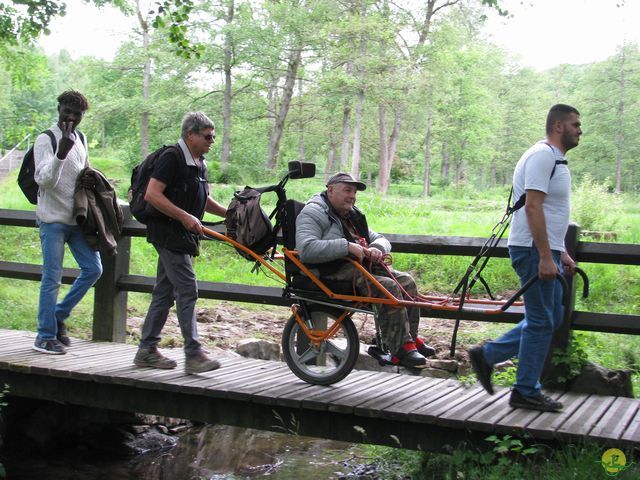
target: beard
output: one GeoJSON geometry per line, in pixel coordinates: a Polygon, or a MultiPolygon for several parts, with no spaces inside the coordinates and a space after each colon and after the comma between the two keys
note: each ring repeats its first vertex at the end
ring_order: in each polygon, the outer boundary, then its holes
{"type": "Polygon", "coordinates": [[[576,137],[570,134],[569,132],[565,131],[562,136],[561,138],[561,142],[566,151],[567,151],[577,146],[578,146],[579,141],[579,137],[576,137]]]}

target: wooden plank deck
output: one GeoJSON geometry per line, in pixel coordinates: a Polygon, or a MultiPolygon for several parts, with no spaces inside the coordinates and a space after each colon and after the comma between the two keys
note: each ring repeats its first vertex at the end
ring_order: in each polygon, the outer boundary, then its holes
{"type": "Polygon", "coordinates": [[[554,443],[576,442],[588,438],[600,445],[640,449],[640,401],[635,399],[553,392],[552,396],[566,404],[564,412],[555,414],[515,409],[508,407],[508,389],[498,388],[495,396],[488,396],[478,385],[467,387],[457,381],[354,370],[345,380],[330,386],[317,386],[306,384],[293,375],[284,363],[253,360],[236,357],[222,357],[220,370],[197,375],[187,375],[182,371],[183,355],[179,349],[164,351],[180,364],[175,370],[157,370],[132,366],[136,347],[123,344],[74,340],[66,356],[43,355],[31,349],[35,336],[33,332],[0,330],[0,381],[9,385],[11,395],[36,398],[89,406],[189,418],[199,421],[290,432],[319,437],[396,446],[434,450],[463,441],[481,442],[491,433],[530,437],[538,441],[554,443]]]}

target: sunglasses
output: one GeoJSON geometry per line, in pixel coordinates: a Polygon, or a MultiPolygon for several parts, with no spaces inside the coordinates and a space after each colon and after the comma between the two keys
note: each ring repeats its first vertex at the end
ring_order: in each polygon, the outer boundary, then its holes
{"type": "Polygon", "coordinates": [[[215,134],[211,134],[203,135],[205,134],[200,134],[206,141],[210,142],[214,142],[216,137],[215,138],[215,134]]]}

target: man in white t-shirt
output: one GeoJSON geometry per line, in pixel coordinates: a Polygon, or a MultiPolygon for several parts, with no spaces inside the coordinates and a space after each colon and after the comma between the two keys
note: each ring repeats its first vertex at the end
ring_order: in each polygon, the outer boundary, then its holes
{"type": "Polygon", "coordinates": [[[509,403],[512,407],[554,412],[562,410],[563,404],[542,394],[540,379],[554,330],[561,325],[563,318],[562,287],[556,279],[556,275],[563,272],[574,273],[575,263],[565,250],[564,241],[569,222],[570,210],[571,176],[564,156],[567,151],[577,146],[582,133],[579,112],[573,107],[558,103],[549,110],[546,125],[546,139],[535,144],[522,156],[516,166],[513,177],[513,191],[515,200],[525,195],[525,206],[514,213],[508,244],[511,263],[523,284],[536,274],[539,278],[524,295],[525,307],[525,317],[518,325],[498,339],[469,349],[470,361],[479,381],[488,393],[493,394],[491,379],[493,365],[518,356],[518,367],[516,379],[509,403]]]}

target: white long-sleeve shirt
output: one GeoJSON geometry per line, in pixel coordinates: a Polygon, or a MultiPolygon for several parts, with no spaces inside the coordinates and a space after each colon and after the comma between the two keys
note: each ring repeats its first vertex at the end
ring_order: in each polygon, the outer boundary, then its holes
{"type": "MultiPolygon", "coordinates": [[[[75,183],[80,172],[88,163],[87,150],[80,137],[77,133],[75,143],[65,159],[57,159],[57,149],[53,151],[50,138],[45,134],[40,134],[37,138],[34,145],[35,180],[39,186],[39,190],[36,214],[39,220],[46,223],[62,223],[70,225],[76,224],[72,214],[73,210],[75,183]]],[[[59,146],[63,131],[55,124],[49,128],[53,133],[59,146]]]]}

